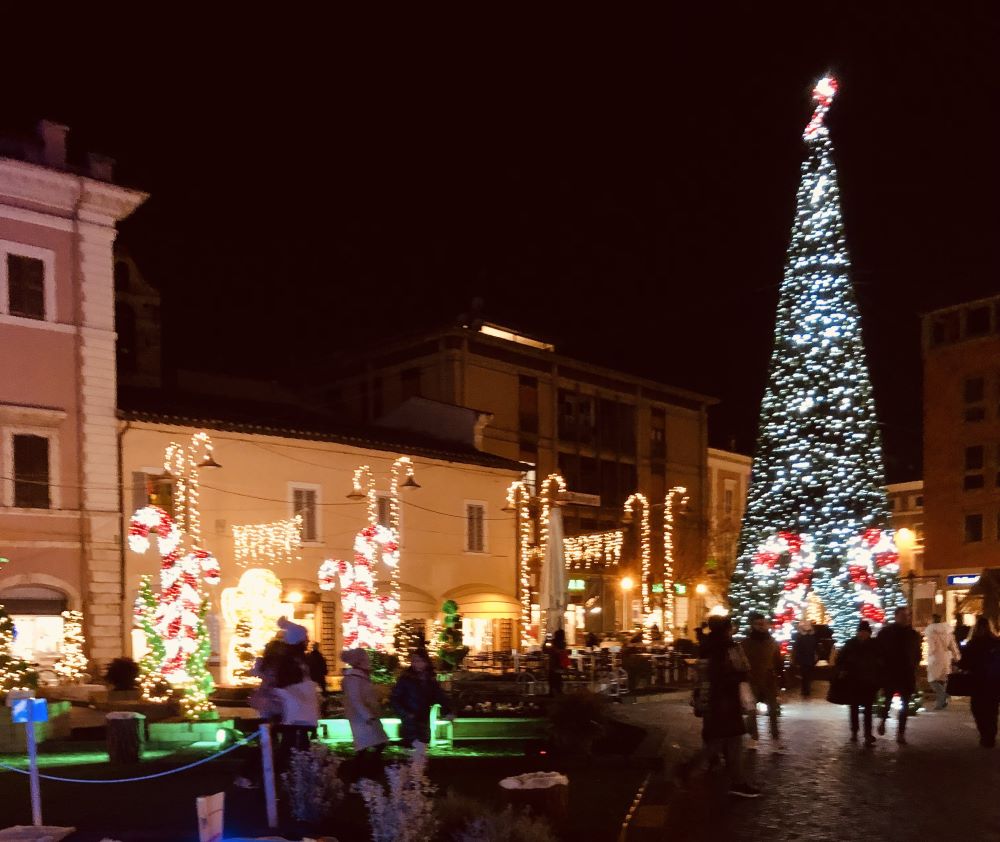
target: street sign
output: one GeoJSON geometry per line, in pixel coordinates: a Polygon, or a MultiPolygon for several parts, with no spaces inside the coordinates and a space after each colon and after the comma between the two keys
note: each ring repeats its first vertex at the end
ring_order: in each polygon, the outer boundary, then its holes
{"type": "Polygon", "coordinates": [[[48,722],[48,716],[47,699],[22,698],[14,700],[12,706],[11,721],[15,724],[26,724],[30,722],[48,722]]]}

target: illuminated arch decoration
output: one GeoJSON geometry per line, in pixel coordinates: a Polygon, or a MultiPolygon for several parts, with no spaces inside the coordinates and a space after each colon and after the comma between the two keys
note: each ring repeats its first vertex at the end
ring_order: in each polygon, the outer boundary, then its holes
{"type": "Polygon", "coordinates": [[[533,641],[529,633],[531,623],[530,564],[533,554],[532,546],[533,528],[531,517],[531,494],[525,482],[516,480],[507,491],[507,504],[515,510],[518,547],[518,595],[520,606],[520,642],[522,647],[530,645],[533,641]]]}
{"type": "Polygon", "coordinates": [[[228,670],[235,684],[250,685],[259,683],[259,679],[248,674],[248,667],[277,632],[277,620],[286,612],[281,600],[282,592],[282,582],[272,570],[263,568],[252,568],[243,572],[236,586],[225,589],[220,596],[223,616],[233,632],[228,649],[228,670]]]}
{"type": "Polygon", "coordinates": [[[160,670],[164,678],[172,684],[184,684],[190,681],[187,662],[197,653],[199,636],[198,631],[204,609],[204,601],[200,583],[202,578],[207,585],[217,585],[221,579],[218,560],[204,549],[196,549],[182,556],[180,551],[181,531],[172,517],[159,507],[147,506],[134,513],[129,524],[128,540],[130,549],[138,553],[144,553],[151,547],[150,535],[155,536],[161,557],[160,587],[154,621],[165,647],[165,654],[160,670]]]}
{"type": "Polygon", "coordinates": [[[643,621],[643,640],[648,645],[651,641],[651,627],[655,621],[651,606],[651,550],[650,509],[648,499],[642,494],[637,492],[628,497],[624,505],[624,512],[627,519],[632,519],[634,507],[641,507],[640,534],[641,566],[641,602],[643,621]]]}

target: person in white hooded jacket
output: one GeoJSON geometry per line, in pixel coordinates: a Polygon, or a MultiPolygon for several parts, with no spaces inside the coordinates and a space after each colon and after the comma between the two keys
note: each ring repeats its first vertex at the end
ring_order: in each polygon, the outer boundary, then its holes
{"type": "Polygon", "coordinates": [[[381,723],[381,706],[376,689],[371,680],[371,664],[367,651],[359,648],[342,651],[341,658],[350,668],[344,675],[342,684],[345,716],[350,724],[356,755],[358,777],[378,778],[380,770],[382,753],[389,741],[381,723]]]}
{"type": "Polygon", "coordinates": [[[949,698],[946,692],[947,677],[952,670],[953,662],[959,660],[960,654],[951,626],[941,621],[940,614],[933,614],[932,618],[933,622],[926,627],[924,633],[927,649],[927,671],[928,681],[935,693],[936,705],[934,710],[942,710],[947,706],[949,698]]]}

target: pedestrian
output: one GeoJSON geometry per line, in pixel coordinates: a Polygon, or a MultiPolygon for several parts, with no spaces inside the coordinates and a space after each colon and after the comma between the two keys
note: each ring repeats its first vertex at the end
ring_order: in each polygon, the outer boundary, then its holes
{"type": "Polygon", "coordinates": [[[740,684],[749,679],[749,666],[741,648],[732,639],[732,623],[728,617],[713,616],[709,621],[709,633],[704,635],[699,654],[700,687],[703,697],[695,711],[703,717],[702,747],[692,758],[677,767],[677,775],[684,784],[696,768],[715,759],[720,753],[724,756],[729,780],[729,794],[755,799],[761,792],[746,782],[742,770],[742,737],[746,732],[740,684]]]}
{"type": "MultiPolygon", "coordinates": [[[[749,666],[749,681],[757,703],[766,705],[770,725],[771,747],[774,752],[781,752],[785,750],[780,738],[778,692],[783,663],[780,647],[768,631],[768,623],[765,617],[757,612],[750,615],[751,630],[741,645],[749,666]]],[[[750,739],[747,747],[751,750],[756,750],[760,739],[756,704],[747,718],[750,739]]]]}
{"type": "Polygon", "coordinates": [[[921,654],[921,635],[912,628],[910,610],[906,607],[898,607],[894,613],[894,621],[883,627],[876,638],[883,669],[882,685],[885,701],[878,729],[879,735],[884,735],[894,695],[899,694],[901,701],[896,740],[900,744],[906,744],[905,735],[910,698],[916,692],[916,674],[921,654]]]}
{"type": "Polygon", "coordinates": [[[932,622],[923,630],[927,648],[927,673],[928,681],[935,694],[936,704],[934,710],[942,710],[947,706],[949,698],[946,692],[946,682],[954,663],[960,659],[961,654],[951,627],[946,623],[942,622],[940,614],[932,614],[932,622]]]}
{"type": "MultiPolygon", "coordinates": [[[[272,640],[267,643],[261,656],[257,658],[253,667],[249,672],[250,676],[260,679],[260,684],[250,693],[248,704],[257,711],[259,721],[277,729],[281,722],[282,708],[282,701],[277,689],[279,666],[289,658],[284,642],[278,640],[272,640]]],[[[262,778],[262,767],[259,747],[250,751],[234,783],[238,788],[251,789],[258,787],[262,778]]]]}
{"type": "Polygon", "coordinates": [[[792,646],[792,664],[797,667],[800,677],[802,698],[807,699],[811,697],[812,679],[817,659],[817,641],[812,622],[804,619],[799,625],[797,634],[792,646]]]}
{"type": "Polygon", "coordinates": [[[969,626],[965,624],[963,614],[958,614],[955,624],[954,634],[957,645],[961,648],[969,636],[970,632],[969,626]]]}
{"type": "Polygon", "coordinates": [[[448,698],[441,688],[426,650],[421,648],[412,653],[410,666],[400,674],[390,696],[390,703],[400,716],[400,735],[404,746],[411,748],[416,742],[426,746],[430,744],[430,716],[432,705],[439,704],[444,715],[450,715],[451,707],[448,698]]]}
{"type": "Polygon", "coordinates": [[[549,695],[557,696],[562,694],[563,671],[571,667],[564,629],[559,628],[553,634],[551,641],[548,646],[548,669],[549,695]]]}
{"type": "Polygon", "coordinates": [[[319,687],[322,693],[325,695],[327,687],[328,666],[326,660],[320,651],[318,643],[313,643],[311,649],[306,656],[306,662],[311,680],[315,682],[319,687]]]}
{"type": "Polygon", "coordinates": [[[389,741],[381,722],[381,706],[376,689],[371,680],[371,661],[365,649],[353,649],[342,652],[341,658],[349,667],[343,678],[342,685],[345,717],[350,724],[356,760],[355,777],[377,779],[381,773],[381,755],[389,741]]]}
{"type": "Polygon", "coordinates": [[[286,615],[277,619],[278,633],[278,638],[282,640],[292,654],[304,661],[305,657],[308,638],[308,632],[305,627],[288,619],[286,615]]]}
{"type": "Polygon", "coordinates": [[[652,642],[662,642],[663,636],[658,624],[653,623],[650,629],[650,638],[652,642]]]}
{"type": "Polygon", "coordinates": [[[972,678],[972,689],[970,699],[970,706],[980,737],[980,745],[985,748],[995,748],[998,726],[998,710],[1000,706],[1000,641],[993,632],[986,617],[978,616],[971,637],[964,647],[959,668],[970,671],[972,678]]]}
{"type": "Polygon", "coordinates": [[[589,632],[586,637],[585,642],[587,648],[592,649],[597,649],[600,644],[600,640],[597,635],[593,632],[589,632]]]}
{"type": "Polygon", "coordinates": [[[277,752],[276,766],[280,770],[287,770],[292,750],[307,750],[318,726],[319,712],[319,688],[314,682],[303,675],[301,661],[295,656],[283,658],[278,667],[276,692],[281,702],[281,720],[278,730],[280,737],[280,746],[277,752]]]}
{"type": "Polygon", "coordinates": [[[856,636],[846,642],[839,652],[835,666],[835,681],[842,683],[840,689],[849,706],[849,718],[852,742],[857,742],[860,721],[863,717],[865,745],[871,747],[876,741],[872,731],[873,706],[879,687],[881,672],[881,663],[877,644],[872,637],[871,627],[868,621],[862,620],[858,625],[856,636]]]}

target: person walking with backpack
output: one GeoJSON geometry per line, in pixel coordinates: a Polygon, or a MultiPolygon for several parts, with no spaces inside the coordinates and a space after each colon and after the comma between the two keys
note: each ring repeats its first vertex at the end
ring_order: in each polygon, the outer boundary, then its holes
{"type": "Polygon", "coordinates": [[[971,711],[980,735],[980,745],[985,748],[995,748],[998,726],[998,710],[1000,706],[1000,641],[994,634],[986,617],[980,616],[976,621],[970,640],[965,645],[959,668],[969,671],[972,675],[971,711]]]}
{"type": "Polygon", "coordinates": [[[845,643],[839,653],[835,666],[835,683],[841,683],[839,690],[849,707],[849,718],[852,742],[856,742],[863,716],[865,745],[871,747],[876,741],[872,731],[873,704],[879,687],[881,664],[877,645],[872,637],[870,624],[862,619],[858,625],[856,636],[845,643]]]}
{"type": "Polygon", "coordinates": [[[893,697],[897,694],[901,697],[901,709],[899,715],[896,742],[902,745],[906,743],[905,735],[910,697],[916,692],[916,674],[921,655],[921,635],[912,628],[910,610],[906,607],[898,607],[894,613],[894,622],[883,627],[876,639],[883,666],[883,678],[882,685],[885,698],[885,703],[878,728],[879,735],[884,735],[893,697]]]}
{"type": "MultiPolygon", "coordinates": [[[[769,632],[766,618],[757,612],[750,615],[751,630],[741,645],[749,667],[749,681],[754,694],[755,702],[766,704],[769,721],[772,751],[781,753],[785,750],[780,738],[778,692],[783,663],[780,647],[769,632]]],[[[756,705],[746,719],[750,737],[748,748],[756,751],[760,738],[756,705]]]]}
{"type": "Polygon", "coordinates": [[[932,622],[924,629],[924,636],[927,646],[927,673],[928,681],[935,693],[936,704],[934,710],[942,710],[947,706],[949,697],[946,692],[946,683],[954,662],[958,661],[961,655],[952,630],[948,624],[941,622],[940,614],[932,614],[932,622]]]}

